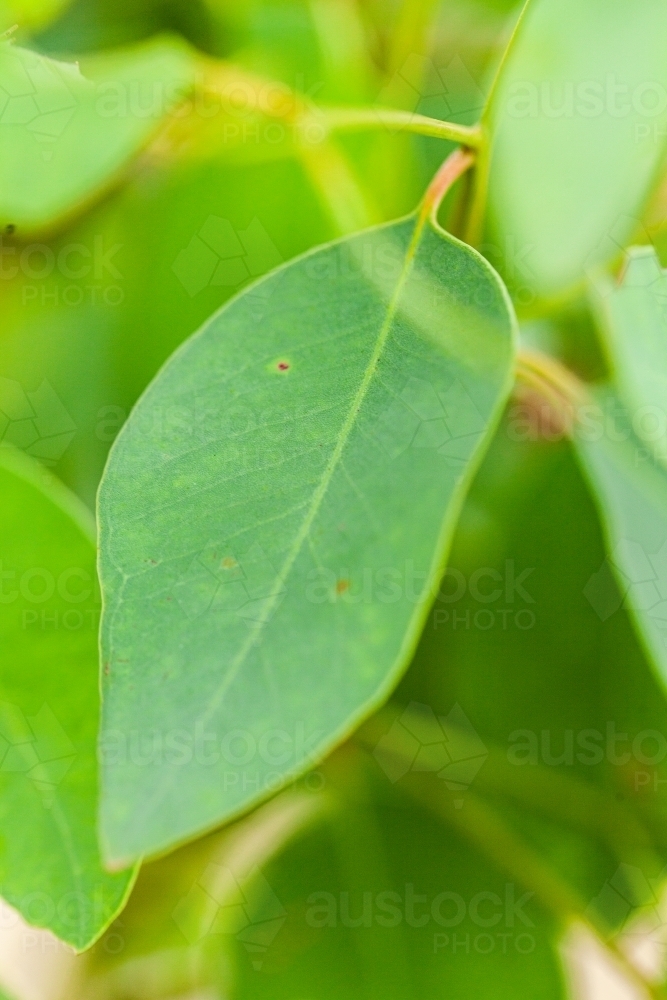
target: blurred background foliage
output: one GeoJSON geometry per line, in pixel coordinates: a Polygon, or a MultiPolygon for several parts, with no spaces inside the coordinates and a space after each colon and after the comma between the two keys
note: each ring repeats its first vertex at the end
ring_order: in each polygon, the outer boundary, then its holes
{"type": "MultiPolygon", "coordinates": [[[[602,935],[623,930],[634,909],[654,917],[667,856],[666,767],[601,760],[592,765],[567,759],[567,733],[667,731],[667,705],[622,608],[602,621],[586,596],[586,585],[606,559],[596,513],[568,444],[559,436],[511,432],[518,419],[515,400],[465,504],[450,563],[466,580],[481,566],[501,575],[531,569],[524,588],[498,604],[509,612],[486,629],[469,626],[484,605],[469,595],[434,608],[409,671],[383,716],[321,766],[315,775],[239,823],[144,867],[128,906],[89,955],[75,961],[66,995],[101,998],[170,997],[205,988],[214,996],[268,1000],[467,998],[525,997],[549,1000],[569,995],[557,943],[575,915],[602,935]],[[385,779],[371,750],[378,737],[413,702],[444,716],[459,702],[489,755],[473,787],[480,806],[442,812],[385,779]],[[529,890],[526,925],[506,927],[509,943],[486,954],[471,945],[483,929],[468,916],[454,928],[463,945],[452,947],[452,929],[403,920],[393,927],[363,918],[364,895],[391,892],[435,895],[446,889],[470,900],[479,892],[504,896],[529,890]],[[508,736],[525,731],[550,734],[552,758],[525,767],[507,766],[508,736]],[[308,918],[313,893],[348,902],[354,919],[308,918]],[[210,888],[218,869],[239,871],[236,888],[210,888]],[[504,839],[517,850],[509,867],[499,863],[493,845],[504,839]],[[516,949],[517,933],[526,928],[533,944],[525,954],[516,949]],[[516,612],[531,611],[535,627],[516,627],[516,612]]],[[[61,405],[62,443],[42,459],[91,507],[109,447],[136,399],[167,357],[216,309],[257,275],[317,244],[411,210],[449,147],[443,141],[385,130],[339,136],[311,156],[282,129],[272,141],[257,141],[271,117],[240,100],[208,119],[194,99],[158,125],[143,151],[93,205],[39,238],[54,254],[75,243],[103,255],[94,277],[0,275],[0,376],[33,393],[46,382],[61,405]],[[191,276],[184,253],[201,251],[201,230],[213,215],[247,236],[245,265],[220,284],[191,276]]],[[[0,30],[13,28],[17,42],[56,58],[80,60],[83,72],[94,77],[100,54],[166,33],[182,37],[197,53],[197,85],[206,105],[206,81],[234,65],[325,105],[384,104],[466,124],[477,121],[492,73],[519,11],[509,0],[357,0],[0,0],[0,30]]],[[[605,372],[594,328],[581,300],[575,297],[551,319],[527,318],[524,340],[547,349],[587,378],[605,372]]],[[[664,196],[659,193],[644,220],[648,237],[661,247],[664,196]]],[[[456,229],[457,195],[446,202],[444,215],[456,229]]],[[[2,245],[22,250],[22,234],[5,232],[2,245]]],[[[165,422],[189,416],[164,413],[165,422]]]]}
{"type": "MultiPolygon", "coordinates": [[[[270,267],[328,239],[375,222],[392,219],[412,209],[447,149],[442,140],[385,131],[343,137],[330,157],[307,163],[286,132],[275,130],[267,143],[254,138],[265,122],[246,91],[228,91],[227,120],[202,118],[196,106],[170,126],[129,170],[129,176],[88,213],[54,236],[53,253],[73,243],[115,251],[95,281],[73,280],[55,271],[40,282],[24,274],[0,284],[6,331],[0,358],[3,375],[33,389],[47,379],[79,430],[55,471],[90,504],[110,442],[139,393],[174,348],[246,282],[189,290],[175,277],[173,264],[211,214],[227,220],[239,231],[258,218],[275,249],[270,267]],[[236,130],[246,129],[249,141],[234,141],[236,130]]],[[[19,24],[16,39],[56,58],[80,58],[83,74],[95,76],[89,53],[137,44],[161,32],[177,32],[208,56],[233,61],[251,73],[283,83],[321,104],[385,104],[468,124],[479,116],[488,72],[508,34],[507,4],[420,3],[413,33],[399,32],[400,5],[314,0],[310,2],[226,3],[92,3],[87,0],[59,6],[33,4],[27,19],[21,5],[3,7],[1,25],[19,24]],[[22,38],[32,17],[36,33],[22,38]],[[436,70],[447,68],[445,85],[436,70]]],[[[213,71],[202,61],[199,76],[213,71]]]]}

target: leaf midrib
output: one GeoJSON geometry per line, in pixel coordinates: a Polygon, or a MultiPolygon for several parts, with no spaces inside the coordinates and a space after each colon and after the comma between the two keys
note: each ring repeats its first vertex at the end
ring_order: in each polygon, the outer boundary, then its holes
{"type": "MultiPolygon", "coordinates": [[[[416,223],[412,237],[406,253],[400,275],[391,299],[372,354],[356,393],[353,398],[346,418],[341,428],[336,445],[313,496],[309,510],[276,578],[272,592],[269,596],[269,615],[278,597],[283,592],[286,581],[310,532],[357,419],[357,415],[370,386],[379,360],[384,349],[397,309],[398,303],[412,264],[424,224],[420,218],[416,223]]],[[[249,632],[227,675],[210,701],[202,720],[203,726],[210,720],[222,698],[235,678],[249,651],[255,644],[257,634],[264,625],[258,621],[249,632]]]]}

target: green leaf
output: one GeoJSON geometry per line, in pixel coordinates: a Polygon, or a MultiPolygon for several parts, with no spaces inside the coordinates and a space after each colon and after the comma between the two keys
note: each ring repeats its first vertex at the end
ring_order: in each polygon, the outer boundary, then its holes
{"type": "MultiPolygon", "coordinates": [[[[246,892],[246,910],[252,925],[227,936],[235,954],[234,979],[223,986],[233,1000],[291,1000],[295,997],[329,1000],[345,995],[353,1000],[410,1000],[424,997],[481,1000],[533,995],[558,1000],[567,995],[557,947],[558,925],[525,886],[495,868],[478,850],[395,789],[373,761],[366,763],[352,752],[346,764],[353,773],[345,778],[340,812],[333,821],[288,846],[280,857],[263,866],[253,892],[246,892]]],[[[434,786],[443,784],[432,774],[434,786]]]]}
{"type": "Polygon", "coordinates": [[[0,31],[5,31],[18,24],[20,30],[41,28],[52,21],[66,8],[70,0],[0,0],[0,31]]]}
{"type": "Polygon", "coordinates": [[[78,502],[37,464],[5,447],[0,450],[0,489],[2,516],[0,618],[2,677],[0,684],[0,893],[29,923],[47,928],[79,950],[89,946],[124,904],[134,873],[107,874],[101,866],[95,830],[97,791],[96,737],[98,724],[97,629],[100,608],[96,588],[94,533],[90,518],[78,502]]]}
{"type": "Polygon", "coordinates": [[[86,972],[94,980],[102,977],[122,983],[130,975],[136,992],[148,996],[185,994],[196,987],[219,985],[220,969],[225,967],[230,935],[249,923],[239,905],[264,867],[307,829],[327,818],[331,805],[328,795],[301,790],[285,792],[234,824],[191,843],[165,857],[143,865],[128,905],[96,944],[94,951],[87,956],[86,972]]]}
{"type": "Polygon", "coordinates": [[[667,472],[633,430],[631,415],[613,389],[607,388],[596,393],[596,405],[589,407],[589,421],[576,431],[575,440],[577,451],[597,502],[607,541],[607,561],[596,581],[591,583],[591,594],[598,603],[600,613],[604,618],[616,611],[621,600],[632,616],[639,636],[663,683],[667,683],[667,472]],[[621,594],[616,598],[606,579],[613,575],[617,580],[621,594]]]}
{"type": "MultiPolygon", "coordinates": [[[[396,694],[398,721],[411,701],[436,722],[465,717],[467,735],[487,750],[455,754],[448,774],[454,777],[460,759],[464,814],[467,793],[488,797],[504,818],[603,926],[616,926],[629,918],[641,886],[660,875],[667,860],[665,816],[667,812],[667,700],[638,641],[621,593],[607,564],[597,514],[571,446],[564,441],[549,443],[534,436],[522,407],[512,406],[471,488],[460,518],[446,574],[413,661],[396,694]],[[636,885],[633,891],[623,885],[634,872],[636,885]]],[[[397,788],[410,778],[399,774],[397,788]]]]}
{"type": "MultiPolygon", "coordinates": [[[[379,997],[404,1000],[420,997],[491,998],[535,994],[555,1000],[563,995],[563,978],[556,946],[560,928],[527,886],[497,868],[473,846],[403,794],[403,783],[393,786],[374,759],[350,743],[315,775],[326,787],[322,802],[318,793],[286,793],[223,832],[204,838],[144,867],[128,907],[99,942],[87,969],[93,980],[107,973],[106,982],[120,985],[129,980],[142,996],[174,995],[208,987],[231,999],[290,1000],[295,997],[329,1000],[343,995],[362,1000],[379,997]]],[[[431,774],[434,801],[448,794],[443,782],[431,774]]]]}
{"type": "Polygon", "coordinates": [[[113,449],[100,491],[101,570],[105,600],[102,634],[104,666],[102,833],[105,853],[115,863],[168,848],[250,806],[325,752],[387,696],[410,656],[428,607],[430,583],[438,577],[462,497],[511,383],[514,324],[506,292],[482,257],[428,221],[414,216],[317,249],[247,288],[179,350],[142,397],[113,449]],[[129,744],[152,731],[156,742],[148,755],[133,760],[129,744]]]}
{"type": "Polygon", "coordinates": [[[667,121],[667,65],[663,57],[667,42],[667,7],[659,0],[649,0],[639,6],[630,0],[610,0],[601,18],[598,7],[575,0],[541,0],[530,7],[505,66],[493,104],[492,128],[494,145],[489,194],[489,227],[486,251],[527,303],[537,296],[551,296],[581,280],[588,268],[614,257],[631,237],[663,152],[667,121]]]}
{"type": "Polygon", "coordinates": [[[194,76],[194,59],[183,43],[161,37],[135,49],[98,56],[85,65],[89,78],[83,77],[77,64],[59,62],[0,41],[0,230],[15,232],[22,238],[61,221],[113,182],[118,173],[149,139],[186,91],[194,76]]]}
{"type": "Polygon", "coordinates": [[[230,37],[227,25],[214,25],[206,7],[205,0],[194,0],[190,3],[171,3],[166,0],[99,0],[92,6],[84,0],[76,0],[68,5],[59,18],[39,34],[38,41],[40,50],[50,54],[103,52],[115,48],[142,43],[163,32],[173,33],[187,40],[194,48],[207,53],[229,53],[230,37]]]}
{"type": "Polygon", "coordinates": [[[667,680],[667,456],[667,413],[665,406],[667,363],[665,305],[667,278],[652,247],[631,248],[618,283],[600,276],[592,286],[601,342],[611,371],[612,383],[597,391],[593,400],[580,409],[574,437],[576,448],[597,501],[607,540],[607,561],[596,583],[602,615],[614,613],[614,605],[604,578],[616,576],[624,605],[629,609],[639,636],[663,683],[667,680]]]}
{"type": "Polygon", "coordinates": [[[619,282],[602,276],[592,286],[593,300],[599,320],[599,332],[615,385],[628,409],[633,430],[653,456],[663,462],[667,461],[667,273],[662,269],[654,247],[631,247],[619,282]]]}
{"type": "Polygon", "coordinates": [[[343,101],[364,103],[373,91],[377,72],[372,61],[361,10],[354,4],[329,0],[314,4],[306,0],[262,0],[258,2],[229,4],[221,0],[205,0],[226,43],[223,51],[227,53],[230,36],[235,41],[234,62],[272,81],[281,81],[307,95],[309,99],[326,104],[343,101]]]}
{"type": "Polygon", "coordinates": [[[232,295],[269,268],[335,236],[304,170],[292,157],[261,163],[238,161],[219,145],[183,162],[169,158],[151,163],[150,184],[140,170],[120,189],[44,245],[49,255],[43,276],[35,278],[32,265],[41,265],[45,257],[25,254],[24,249],[5,241],[4,280],[0,280],[0,307],[4,320],[0,351],[0,404],[0,410],[11,422],[0,424],[0,437],[53,464],[56,474],[86,502],[93,503],[110,444],[139,396],[172,351],[232,295]],[[233,228],[239,243],[211,248],[199,235],[215,224],[233,228]],[[218,283],[218,251],[233,258],[237,270],[218,283]],[[18,411],[4,405],[17,395],[23,403],[18,411]],[[248,242],[249,233],[260,230],[263,240],[248,242]],[[17,418],[38,418],[39,424],[20,423],[17,418]]]}

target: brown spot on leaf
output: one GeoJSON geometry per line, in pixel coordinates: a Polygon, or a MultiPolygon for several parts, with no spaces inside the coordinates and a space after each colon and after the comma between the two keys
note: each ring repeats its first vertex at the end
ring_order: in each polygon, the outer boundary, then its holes
{"type": "Polygon", "coordinates": [[[351,582],[347,579],[339,579],[336,584],[336,593],[340,594],[345,593],[349,588],[351,582]]]}

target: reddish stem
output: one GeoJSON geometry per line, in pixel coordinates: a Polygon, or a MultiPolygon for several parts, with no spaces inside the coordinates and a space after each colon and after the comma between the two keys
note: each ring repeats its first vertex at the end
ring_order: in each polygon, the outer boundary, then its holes
{"type": "Polygon", "coordinates": [[[475,162],[475,152],[462,146],[451,153],[441,166],[426,190],[421,206],[420,217],[423,222],[428,217],[434,218],[445,195],[451,187],[475,162]]]}

